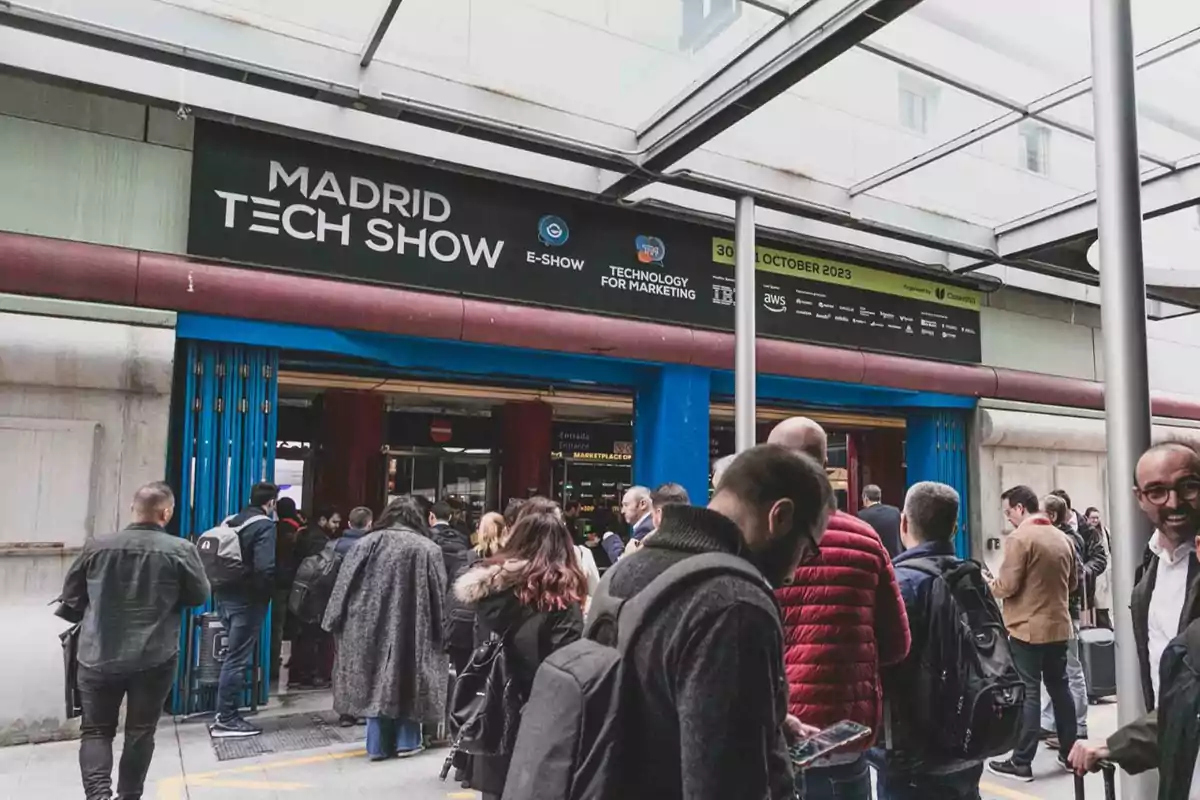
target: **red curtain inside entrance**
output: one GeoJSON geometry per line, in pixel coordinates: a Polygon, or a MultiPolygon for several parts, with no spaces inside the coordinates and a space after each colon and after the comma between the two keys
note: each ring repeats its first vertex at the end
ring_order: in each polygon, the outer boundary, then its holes
{"type": "Polygon", "coordinates": [[[513,497],[528,497],[536,494],[551,496],[551,473],[550,454],[552,450],[552,406],[539,402],[509,402],[496,410],[501,450],[502,484],[501,508],[513,497]]]}
{"type": "Polygon", "coordinates": [[[376,393],[332,390],[324,393],[320,402],[320,447],[316,460],[314,508],[331,507],[339,511],[344,518],[353,507],[367,505],[378,515],[383,501],[383,457],[380,451],[385,443],[385,397],[376,393]]]}

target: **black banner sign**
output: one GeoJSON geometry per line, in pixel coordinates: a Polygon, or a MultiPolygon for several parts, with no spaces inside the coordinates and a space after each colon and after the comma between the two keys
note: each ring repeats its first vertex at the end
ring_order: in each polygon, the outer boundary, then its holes
{"type": "MultiPolygon", "coordinates": [[[[311,273],[724,330],[733,328],[733,245],[728,233],[717,229],[200,120],[196,125],[188,247],[190,254],[311,273]]],[[[957,361],[978,362],[980,293],[959,286],[804,254],[787,244],[757,247],[760,335],[957,361]]]]}

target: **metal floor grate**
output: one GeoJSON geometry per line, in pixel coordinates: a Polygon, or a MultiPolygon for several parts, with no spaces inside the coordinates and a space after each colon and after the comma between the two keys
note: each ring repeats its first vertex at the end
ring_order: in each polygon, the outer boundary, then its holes
{"type": "Polygon", "coordinates": [[[349,728],[338,728],[336,714],[332,712],[304,713],[254,720],[264,729],[260,736],[240,739],[212,739],[212,746],[219,762],[255,757],[268,754],[320,748],[340,744],[349,744],[365,741],[365,726],[359,725],[349,728]]]}

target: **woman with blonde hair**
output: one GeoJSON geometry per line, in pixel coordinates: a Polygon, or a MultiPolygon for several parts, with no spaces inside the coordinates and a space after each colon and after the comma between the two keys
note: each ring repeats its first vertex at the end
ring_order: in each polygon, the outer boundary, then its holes
{"type": "Polygon", "coordinates": [[[489,512],[481,518],[477,530],[475,552],[480,558],[491,558],[504,544],[507,529],[504,516],[497,512],[489,512]]]}

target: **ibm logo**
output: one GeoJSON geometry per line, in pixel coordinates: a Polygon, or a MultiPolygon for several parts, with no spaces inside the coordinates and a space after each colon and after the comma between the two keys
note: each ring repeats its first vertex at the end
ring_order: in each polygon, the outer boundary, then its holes
{"type": "Polygon", "coordinates": [[[718,305],[731,306],[735,304],[735,291],[733,287],[721,284],[713,284],[713,303],[718,305]]]}

